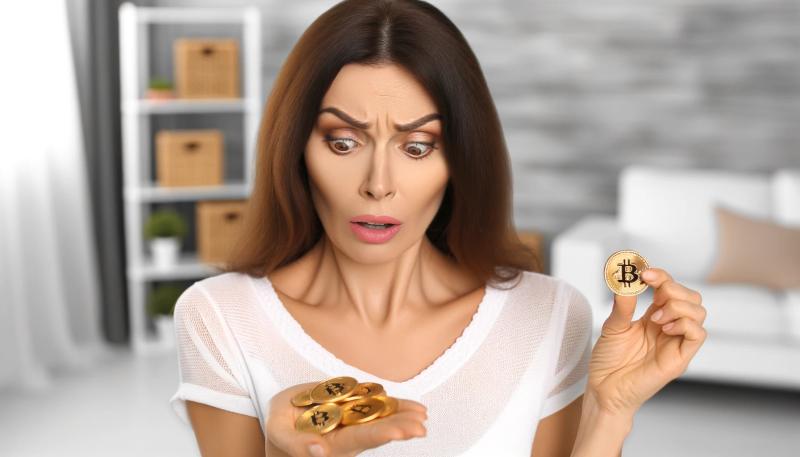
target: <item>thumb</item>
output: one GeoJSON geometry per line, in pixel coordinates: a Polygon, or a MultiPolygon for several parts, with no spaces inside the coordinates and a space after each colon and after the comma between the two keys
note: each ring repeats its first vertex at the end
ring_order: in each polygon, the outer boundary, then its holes
{"type": "Polygon", "coordinates": [[[602,329],[605,332],[609,332],[613,334],[624,332],[630,328],[637,301],[637,295],[627,296],[614,294],[614,300],[611,313],[604,323],[602,329]]]}
{"type": "Polygon", "coordinates": [[[331,453],[330,446],[322,436],[314,433],[307,432],[297,433],[290,445],[290,454],[294,457],[329,457],[331,453]]]}

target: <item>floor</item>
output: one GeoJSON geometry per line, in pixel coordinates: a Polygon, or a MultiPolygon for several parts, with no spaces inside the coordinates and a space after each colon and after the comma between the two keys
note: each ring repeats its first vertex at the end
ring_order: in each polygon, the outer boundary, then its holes
{"type": "Polygon", "coordinates": [[[57,456],[62,457],[190,456],[199,455],[191,429],[182,423],[168,406],[167,401],[177,386],[177,360],[171,353],[146,357],[133,357],[127,350],[86,374],[66,376],[59,380],[56,388],[49,392],[32,394],[0,394],[0,457],[57,456]]]}
{"type": "MultiPolygon", "coordinates": [[[[170,354],[137,358],[124,351],[89,374],[73,375],[60,378],[52,391],[36,394],[0,393],[0,457],[51,456],[149,456],[199,456],[191,429],[180,421],[168,407],[167,402],[177,385],[176,358],[170,354]]],[[[800,455],[800,392],[770,391],[730,386],[678,381],[670,384],[643,406],[636,416],[633,429],[624,446],[623,455],[633,457],[716,457],[779,455],[800,455]]]]}

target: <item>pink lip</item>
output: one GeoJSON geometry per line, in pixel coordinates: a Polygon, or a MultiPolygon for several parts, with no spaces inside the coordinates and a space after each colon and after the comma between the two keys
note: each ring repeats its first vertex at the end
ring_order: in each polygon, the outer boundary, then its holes
{"type": "Polygon", "coordinates": [[[373,229],[365,227],[355,222],[350,222],[349,224],[351,229],[360,240],[366,243],[377,244],[388,242],[400,229],[401,225],[394,225],[385,229],[373,229]]]}
{"type": "Polygon", "coordinates": [[[391,224],[398,225],[402,223],[398,220],[389,216],[375,216],[367,214],[363,214],[352,218],[350,222],[366,222],[376,224],[391,224]]]}

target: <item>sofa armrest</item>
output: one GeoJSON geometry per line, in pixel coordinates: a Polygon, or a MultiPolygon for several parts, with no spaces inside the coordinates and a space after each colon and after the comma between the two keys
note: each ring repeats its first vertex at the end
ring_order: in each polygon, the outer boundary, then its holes
{"type": "Polygon", "coordinates": [[[604,281],[603,270],[607,257],[617,250],[625,248],[626,237],[615,216],[605,215],[591,215],[585,217],[569,228],[555,237],[552,246],[552,268],[553,276],[563,279],[576,287],[584,294],[595,309],[600,310],[599,305],[610,301],[611,294],[604,281]]]}
{"type": "Polygon", "coordinates": [[[789,333],[796,342],[800,342],[800,288],[796,288],[792,289],[787,289],[783,297],[783,301],[782,305],[784,309],[786,318],[789,328],[789,333]]]}

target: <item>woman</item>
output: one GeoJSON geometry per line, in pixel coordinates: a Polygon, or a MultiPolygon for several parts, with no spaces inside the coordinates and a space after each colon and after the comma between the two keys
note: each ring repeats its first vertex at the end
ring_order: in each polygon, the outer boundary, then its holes
{"type": "Polygon", "coordinates": [[[654,301],[642,319],[631,322],[637,298],[615,296],[613,309],[592,349],[591,310],[585,297],[573,286],[538,272],[536,256],[515,237],[511,213],[510,171],[500,123],[477,60],[457,28],[435,7],[420,1],[350,0],[337,4],[315,21],[297,42],[273,86],[260,129],[257,176],[241,240],[225,273],[196,282],[180,297],[175,310],[182,382],[172,401],[177,412],[193,426],[203,456],[253,456],[452,455],[617,456],[639,406],[683,371],[705,338],[700,294],[673,281],[667,272],[653,267],[645,279],[655,290],[654,301]],[[294,420],[304,409],[291,406],[291,397],[319,381],[345,375],[382,384],[389,395],[402,399],[394,415],[320,435],[295,431],[294,420]],[[649,320],[658,309],[664,313],[656,322],[649,320]]]}

